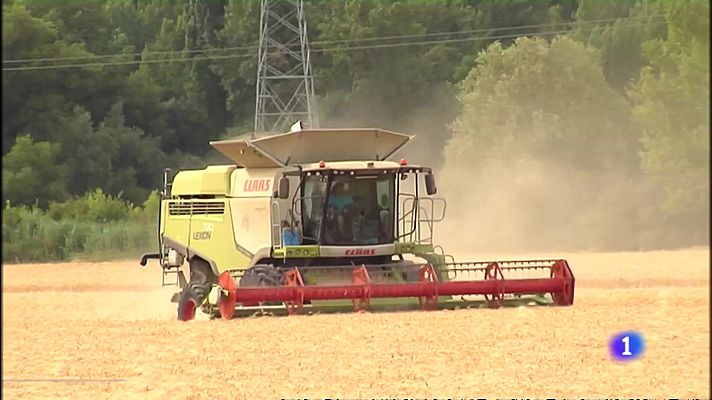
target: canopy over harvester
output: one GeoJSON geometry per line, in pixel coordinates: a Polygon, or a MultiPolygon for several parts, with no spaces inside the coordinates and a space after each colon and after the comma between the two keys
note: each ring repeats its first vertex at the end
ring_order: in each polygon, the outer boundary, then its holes
{"type": "Polygon", "coordinates": [[[419,308],[428,309],[480,306],[498,307],[510,304],[572,305],[575,279],[567,262],[561,259],[475,262],[457,262],[433,241],[436,224],[445,218],[446,202],[438,193],[431,168],[389,159],[413,137],[381,129],[298,129],[294,132],[211,142],[212,146],[234,163],[177,173],[171,182],[166,170],[159,215],[158,252],[142,256],[142,266],[151,258],[160,260],[165,286],[166,276],[174,274],[181,289],[172,299],[178,303],[178,319],[192,320],[197,309],[226,318],[258,312],[284,313],[321,312],[349,309],[359,310],[419,308]],[[182,266],[188,261],[189,279],[185,278],[182,266]]]}

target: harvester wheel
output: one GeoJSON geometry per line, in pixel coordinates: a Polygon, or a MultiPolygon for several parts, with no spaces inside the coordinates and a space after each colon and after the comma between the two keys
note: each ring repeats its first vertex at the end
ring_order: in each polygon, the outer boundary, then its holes
{"type": "Polygon", "coordinates": [[[216,280],[207,262],[199,258],[194,258],[190,260],[190,280],[180,293],[178,300],[178,319],[184,321],[192,320],[195,316],[196,310],[201,307],[205,298],[208,294],[216,280]]]}
{"type": "Polygon", "coordinates": [[[381,273],[382,275],[375,274],[371,276],[377,279],[380,277],[388,279],[393,279],[405,282],[418,282],[420,279],[419,271],[421,265],[409,260],[400,260],[393,264],[380,267],[375,271],[381,273]]]}
{"type": "MultiPolygon", "coordinates": [[[[239,286],[244,287],[249,286],[253,287],[276,286],[282,285],[283,280],[283,276],[277,269],[269,265],[256,265],[244,271],[239,283],[239,286]]],[[[263,302],[262,305],[279,305],[282,303],[271,303],[263,302]]],[[[245,306],[256,306],[260,304],[245,304],[245,306]]]]}
{"type": "Polygon", "coordinates": [[[240,281],[240,286],[278,286],[282,284],[283,278],[281,273],[274,267],[267,265],[255,265],[245,271],[240,281]]]}
{"type": "Polygon", "coordinates": [[[405,282],[416,282],[420,281],[420,265],[409,261],[405,261],[401,267],[402,277],[405,282]]]}
{"type": "Polygon", "coordinates": [[[181,292],[179,296],[178,303],[178,319],[182,321],[187,321],[191,320],[195,318],[196,311],[198,307],[201,302],[198,296],[190,285],[184,288],[181,292]]]}

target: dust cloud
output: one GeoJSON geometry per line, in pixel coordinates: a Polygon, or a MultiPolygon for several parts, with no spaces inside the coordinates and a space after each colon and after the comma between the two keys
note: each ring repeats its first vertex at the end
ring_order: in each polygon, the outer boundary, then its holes
{"type": "Polygon", "coordinates": [[[683,247],[708,244],[709,219],[694,220],[688,229],[675,229],[667,226],[656,205],[660,203],[661,191],[640,176],[627,176],[614,170],[600,171],[567,168],[556,161],[535,159],[525,156],[493,158],[465,163],[446,162],[438,177],[441,195],[448,199],[448,214],[437,235],[442,245],[456,251],[520,252],[573,251],[636,251],[683,247]]]}
{"type": "MultiPolygon", "coordinates": [[[[637,251],[684,248],[709,244],[709,216],[692,215],[682,223],[669,220],[660,210],[664,195],[663,190],[635,168],[624,169],[613,165],[597,170],[573,167],[558,159],[528,153],[523,146],[516,149],[507,148],[505,153],[492,151],[488,158],[474,155],[468,159],[450,157],[446,146],[453,136],[451,125],[462,111],[452,87],[442,87],[400,115],[384,114],[386,107],[372,97],[351,100],[348,108],[322,119],[320,126],[326,128],[375,127],[416,135],[410,143],[393,155],[391,159],[406,158],[410,163],[433,167],[438,183],[438,196],[447,199],[446,219],[435,226],[435,242],[450,251],[461,252],[475,251],[512,253],[522,252],[579,251],[637,251]]],[[[633,164],[638,163],[636,154],[631,154],[633,164]]]]}
{"type": "Polygon", "coordinates": [[[394,106],[380,93],[362,93],[349,99],[348,104],[321,117],[320,128],[377,128],[390,130],[415,136],[406,146],[392,155],[390,159],[406,158],[409,163],[439,168],[444,164],[442,148],[452,135],[448,126],[460,112],[460,106],[457,100],[455,87],[446,83],[429,88],[427,95],[413,93],[415,99],[402,100],[409,106],[401,106],[403,112],[393,112],[394,106]]]}

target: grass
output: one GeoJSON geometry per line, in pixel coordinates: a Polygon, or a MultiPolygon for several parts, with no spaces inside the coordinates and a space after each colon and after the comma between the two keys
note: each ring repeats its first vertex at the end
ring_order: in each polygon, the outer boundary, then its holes
{"type": "Polygon", "coordinates": [[[47,211],[34,207],[12,206],[6,205],[3,211],[3,243],[2,255],[3,263],[27,263],[67,261],[78,259],[94,259],[121,258],[156,249],[156,214],[157,198],[151,196],[143,207],[135,207],[118,199],[97,192],[89,194],[83,198],[75,199],[59,204],[51,204],[47,211]]]}

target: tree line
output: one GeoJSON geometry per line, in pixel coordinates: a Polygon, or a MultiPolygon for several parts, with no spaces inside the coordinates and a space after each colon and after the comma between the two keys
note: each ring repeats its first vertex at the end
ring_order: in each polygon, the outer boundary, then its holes
{"type": "MultiPolygon", "coordinates": [[[[701,236],[708,213],[709,105],[709,3],[701,0],[507,0],[361,1],[325,2],[305,1],[321,126],[374,126],[417,134],[410,156],[456,175],[464,168],[488,170],[493,153],[511,166],[525,158],[582,172],[578,178],[589,187],[606,185],[602,177],[618,176],[637,182],[635,193],[621,193],[601,202],[653,192],[644,218],[664,219],[666,229],[694,225],[701,236]]],[[[11,206],[36,206],[40,211],[97,190],[140,206],[159,185],[163,168],[186,168],[226,161],[209,149],[208,141],[250,132],[253,122],[260,2],[256,0],[189,0],[177,3],[157,0],[62,2],[3,0],[3,201],[11,206]]]]}

